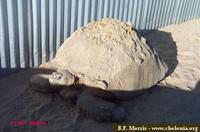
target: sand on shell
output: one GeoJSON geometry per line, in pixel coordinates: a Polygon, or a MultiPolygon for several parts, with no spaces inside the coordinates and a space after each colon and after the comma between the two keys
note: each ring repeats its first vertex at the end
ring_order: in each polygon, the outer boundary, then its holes
{"type": "Polygon", "coordinates": [[[97,87],[105,90],[112,91],[117,91],[114,93],[122,98],[124,97],[121,91],[126,91],[125,97],[131,96],[136,91],[149,88],[154,85],[159,81],[163,79],[168,69],[165,63],[158,57],[157,53],[146,44],[146,40],[142,37],[138,35],[133,26],[121,21],[108,18],[104,18],[94,22],[89,23],[75,31],[71,36],[64,41],[62,45],[58,50],[55,57],[51,60],[52,66],[62,69],[66,69],[73,74],[83,80],[88,80],[83,83],[90,87],[97,87]]]}
{"type": "MultiPolygon", "coordinates": [[[[152,47],[154,47],[159,54],[164,60],[170,69],[166,78],[157,85],[153,87],[136,98],[122,102],[118,102],[125,107],[128,115],[127,122],[130,123],[200,123],[200,106],[199,102],[200,96],[200,25],[200,19],[196,19],[182,24],[169,26],[143,35],[152,47]]],[[[56,131],[60,132],[65,131],[100,131],[112,131],[112,123],[108,123],[98,122],[91,119],[86,119],[79,115],[75,106],[68,102],[62,101],[58,96],[53,94],[43,95],[34,92],[27,89],[29,79],[31,75],[39,73],[50,73],[54,70],[50,70],[48,64],[43,64],[40,68],[36,68],[16,73],[0,79],[0,90],[1,88],[0,97],[0,131],[6,132],[23,131],[21,132],[32,131],[41,131],[43,132],[56,131]],[[12,120],[24,120],[28,121],[35,120],[46,121],[49,123],[45,126],[32,126],[28,125],[23,127],[13,127],[8,124],[12,120]]]]}

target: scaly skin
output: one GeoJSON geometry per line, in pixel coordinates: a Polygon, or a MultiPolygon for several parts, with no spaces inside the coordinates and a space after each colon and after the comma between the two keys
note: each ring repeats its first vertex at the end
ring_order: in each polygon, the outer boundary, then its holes
{"type": "Polygon", "coordinates": [[[74,85],[74,84],[76,81],[76,77],[68,71],[66,70],[59,70],[57,71],[52,73],[49,77],[49,82],[52,87],[67,87],[73,85],[74,85]]]}
{"type": "Polygon", "coordinates": [[[49,82],[49,78],[50,74],[36,74],[38,75],[34,75],[30,78],[29,83],[30,88],[31,88],[36,91],[46,93],[55,92],[59,90],[60,89],[62,88],[54,88],[50,86],[49,82]]]}
{"type": "Polygon", "coordinates": [[[77,99],[76,103],[80,109],[83,114],[87,117],[91,117],[97,120],[102,121],[106,121],[121,122],[125,120],[125,109],[109,101],[106,101],[111,99],[114,97],[112,94],[107,91],[92,87],[88,87],[84,85],[83,86],[84,80],[85,79],[80,79],[75,76],[69,72],[67,71],[60,70],[56,72],[54,72],[50,75],[47,75],[41,74],[33,76],[30,80],[30,86],[35,90],[41,92],[59,92],[59,93],[64,100],[67,99],[72,99],[76,98],[77,99]]]}
{"type": "Polygon", "coordinates": [[[121,122],[125,120],[125,112],[124,108],[120,107],[113,103],[94,96],[87,90],[86,90],[78,97],[77,104],[81,110],[81,111],[86,117],[90,117],[94,118],[99,121],[106,121],[121,122]]]}

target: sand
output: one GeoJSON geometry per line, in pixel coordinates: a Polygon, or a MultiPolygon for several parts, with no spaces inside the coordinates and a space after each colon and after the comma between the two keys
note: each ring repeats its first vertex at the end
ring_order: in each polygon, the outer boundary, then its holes
{"type": "MultiPolygon", "coordinates": [[[[196,19],[182,24],[169,26],[143,35],[152,47],[156,48],[156,50],[163,59],[170,69],[168,76],[157,85],[135,98],[127,101],[119,102],[119,104],[123,105],[126,109],[128,117],[127,120],[128,123],[200,123],[200,106],[199,102],[200,96],[200,30],[200,19],[196,19]]],[[[86,119],[79,115],[75,106],[68,102],[64,102],[56,95],[51,94],[47,95],[42,95],[34,92],[27,89],[28,85],[28,81],[31,75],[39,73],[49,73],[53,70],[47,70],[48,64],[43,64],[41,69],[36,68],[29,70],[19,72],[0,79],[0,90],[1,88],[0,97],[0,131],[7,132],[13,132],[20,131],[24,132],[29,131],[40,131],[45,132],[54,131],[58,132],[67,131],[86,131],[90,132],[112,131],[112,123],[108,123],[98,122],[91,119],[86,119]],[[49,123],[45,126],[29,126],[31,125],[14,127],[9,125],[10,120],[24,120],[29,121],[34,120],[46,121],[49,123]]]]}

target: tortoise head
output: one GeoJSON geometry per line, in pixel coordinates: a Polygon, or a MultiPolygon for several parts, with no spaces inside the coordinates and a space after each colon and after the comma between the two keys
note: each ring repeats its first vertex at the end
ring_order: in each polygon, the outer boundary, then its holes
{"type": "Polygon", "coordinates": [[[52,73],[49,77],[49,81],[50,85],[54,87],[61,86],[67,87],[68,86],[74,85],[76,81],[76,78],[73,74],[66,70],[59,70],[57,71],[52,73]]]}

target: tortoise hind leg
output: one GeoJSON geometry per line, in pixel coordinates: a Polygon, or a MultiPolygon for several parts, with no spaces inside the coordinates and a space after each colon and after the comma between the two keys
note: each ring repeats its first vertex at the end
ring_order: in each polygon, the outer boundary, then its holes
{"type": "Polygon", "coordinates": [[[101,121],[108,121],[119,122],[123,122],[125,119],[125,111],[123,107],[118,106],[115,104],[114,103],[103,100],[100,98],[93,96],[90,92],[86,90],[80,95],[77,101],[77,105],[78,105],[81,111],[85,116],[94,118],[95,119],[101,121]]]}

